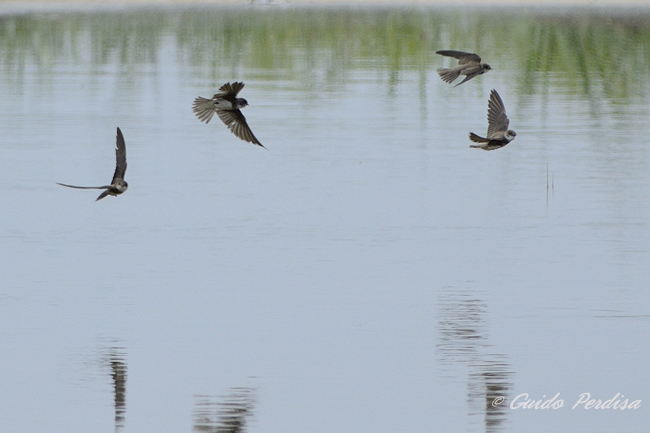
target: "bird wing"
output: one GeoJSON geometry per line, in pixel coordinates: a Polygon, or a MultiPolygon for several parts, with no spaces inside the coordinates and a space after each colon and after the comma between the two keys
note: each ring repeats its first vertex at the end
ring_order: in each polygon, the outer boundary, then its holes
{"type": "Polygon", "coordinates": [[[98,201],[104,198],[110,194],[111,193],[111,189],[109,188],[104,191],[97,197],[96,201],[98,201]]]}
{"type": "Polygon", "coordinates": [[[217,114],[224,124],[226,124],[233,134],[242,140],[264,147],[257,139],[252,132],[249,127],[244,116],[240,110],[217,110],[217,114]]]}
{"type": "Polygon", "coordinates": [[[107,189],[112,187],[110,185],[106,186],[93,187],[89,187],[75,186],[66,184],[58,183],[57,181],[57,184],[65,187],[80,189],[107,189]]]}
{"type": "Polygon", "coordinates": [[[113,184],[118,179],[124,179],[126,169],[127,169],[126,151],[126,147],[124,138],[122,133],[119,127],[117,128],[116,145],[116,167],[112,181],[113,184]]]}
{"type": "Polygon", "coordinates": [[[460,65],[472,62],[481,63],[481,58],[477,54],[451,50],[440,50],[435,53],[445,56],[453,57],[458,59],[460,65]]]}
{"type": "Polygon", "coordinates": [[[493,89],[491,92],[490,98],[488,104],[488,125],[487,138],[499,138],[494,135],[507,131],[509,124],[509,120],[506,114],[505,107],[502,100],[497,91],[493,89]]]}
{"type": "Polygon", "coordinates": [[[222,96],[229,95],[235,96],[242,90],[245,85],[243,82],[235,82],[231,84],[229,82],[225,84],[218,90],[222,93],[214,95],[216,96],[218,95],[222,96]]]}
{"type": "Polygon", "coordinates": [[[455,87],[456,87],[473,78],[481,74],[482,70],[482,68],[478,65],[474,67],[467,67],[465,68],[465,72],[467,72],[466,76],[463,81],[462,81],[454,86],[455,87]]]}
{"type": "Polygon", "coordinates": [[[194,102],[192,108],[196,116],[202,121],[208,124],[212,118],[215,112],[214,104],[212,99],[208,99],[201,97],[197,97],[194,102]]]}

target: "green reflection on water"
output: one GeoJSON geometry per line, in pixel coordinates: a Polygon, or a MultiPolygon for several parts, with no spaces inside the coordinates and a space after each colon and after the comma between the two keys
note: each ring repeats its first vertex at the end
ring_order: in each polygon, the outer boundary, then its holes
{"type": "Polygon", "coordinates": [[[213,8],[209,9],[157,9],[91,13],[35,14],[0,17],[0,57],[6,79],[19,80],[27,65],[35,65],[40,73],[45,74],[58,64],[88,64],[95,67],[117,63],[120,68],[138,64],[156,64],[164,44],[175,44],[178,62],[189,67],[196,79],[211,79],[219,83],[224,74],[234,75],[243,70],[260,78],[311,81],[318,70],[328,84],[343,81],[349,71],[364,69],[385,71],[388,82],[396,82],[401,71],[427,71],[442,66],[444,59],[434,54],[437,49],[449,48],[476,51],[494,67],[514,73],[519,93],[532,93],[548,85],[559,75],[565,91],[592,95],[596,86],[607,98],[624,99],[646,94],[650,59],[650,11],[622,14],[556,13],[524,11],[466,12],[460,10],[422,9],[213,8]]]}
{"type": "Polygon", "coordinates": [[[526,91],[530,91],[535,85],[548,78],[549,74],[556,72],[566,72],[567,76],[562,78],[566,86],[578,93],[591,94],[595,83],[603,87],[603,93],[609,98],[626,98],[637,92],[644,90],[648,75],[648,61],[650,57],[650,22],[647,15],[610,17],[606,16],[552,16],[544,17],[523,31],[519,49],[522,54],[522,61],[518,66],[526,72],[521,74],[523,87],[526,91]]]}

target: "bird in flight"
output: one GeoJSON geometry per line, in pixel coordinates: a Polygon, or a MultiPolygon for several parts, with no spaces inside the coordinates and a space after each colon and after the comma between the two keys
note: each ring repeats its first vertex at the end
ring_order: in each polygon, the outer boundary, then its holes
{"type": "Polygon", "coordinates": [[[470,145],[471,148],[479,148],[485,150],[494,150],[505,146],[517,136],[516,132],[508,129],[509,124],[509,120],[506,114],[505,107],[502,100],[495,89],[491,90],[490,98],[488,102],[488,124],[487,137],[483,138],[470,131],[469,137],[472,141],[480,144],[476,145],[470,145]]]}
{"type": "Polygon", "coordinates": [[[234,135],[243,140],[260,146],[265,148],[254,135],[248,125],[245,118],[240,109],[245,107],[249,104],[245,98],[237,98],[237,94],[241,91],[245,84],[241,82],[228,83],[221,87],[218,92],[210,99],[198,97],[194,101],[192,109],[199,120],[209,123],[215,113],[217,114],[222,121],[231,131],[234,135]]]}
{"type": "Polygon", "coordinates": [[[81,189],[105,189],[98,197],[96,201],[100,200],[109,195],[114,196],[120,195],[128,189],[128,185],[124,178],[125,173],[127,166],[125,141],[122,133],[119,127],[117,128],[116,147],[116,167],[113,178],[110,185],[95,187],[84,187],[58,183],[57,184],[65,187],[81,189]]]}
{"type": "Polygon", "coordinates": [[[492,69],[490,65],[486,63],[481,64],[481,59],[477,54],[451,50],[440,50],[435,53],[438,54],[458,59],[458,66],[451,68],[440,68],[436,70],[444,82],[451,83],[461,75],[466,75],[465,79],[456,85],[455,87],[467,81],[492,69]]]}

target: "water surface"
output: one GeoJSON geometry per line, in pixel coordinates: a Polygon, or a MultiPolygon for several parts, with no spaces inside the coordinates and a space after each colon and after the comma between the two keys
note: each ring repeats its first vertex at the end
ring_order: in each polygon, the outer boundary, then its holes
{"type": "Polygon", "coordinates": [[[0,19],[0,267],[0,403],[3,432],[218,431],[233,406],[250,432],[539,431],[637,432],[647,430],[650,376],[644,361],[648,358],[650,259],[650,150],[650,12],[644,10],[564,11],[520,9],[473,12],[437,9],[330,9],[270,8],[132,9],[3,15],[0,19]],[[210,96],[223,82],[243,80],[249,126],[269,151],[238,140],[215,118],[208,126],[199,122],[190,109],[195,96],[210,96]],[[468,131],[485,134],[487,99],[492,88],[502,94],[517,140],[493,153],[469,148],[468,131]],[[449,48],[478,52],[494,70],[456,88],[441,82],[434,69],[451,63],[434,51],[449,48]],[[127,193],[95,202],[97,192],[67,189],[54,184],[104,185],[114,171],[115,127],[121,127],[128,147],[127,193]],[[639,410],[570,409],[584,392],[604,401],[618,394],[642,402],[639,410]],[[522,392],[541,400],[560,394],[565,406],[557,410],[511,410],[508,405],[522,392]],[[491,406],[495,397],[506,398],[502,406],[491,406]]]}

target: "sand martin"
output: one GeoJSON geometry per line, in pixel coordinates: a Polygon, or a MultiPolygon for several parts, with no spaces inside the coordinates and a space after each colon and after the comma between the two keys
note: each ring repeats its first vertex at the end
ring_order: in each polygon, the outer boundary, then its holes
{"type": "Polygon", "coordinates": [[[111,185],[95,187],[83,187],[57,183],[59,185],[72,188],[83,189],[106,189],[98,197],[96,201],[100,200],[109,195],[116,196],[122,194],[128,189],[128,185],[124,178],[125,173],[127,166],[125,141],[122,133],[119,127],[117,128],[116,147],[116,167],[111,185]]]}
{"type": "Polygon", "coordinates": [[[200,120],[209,123],[215,112],[228,127],[235,136],[245,141],[264,147],[257,139],[252,132],[247,123],[245,118],[240,109],[245,107],[249,104],[245,99],[236,97],[244,86],[243,82],[225,83],[211,99],[207,99],[202,97],[197,97],[193,104],[193,111],[200,120]]]}
{"type": "Polygon", "coordinates": [[[471,148],[479,148],[485,150],[494,150],[505,146],[516,138],[516,132],[512,130],[508,130],[509,120],[506,114],[505,107],[502,100],[497,91],[493,89],[490,94],[490,98],[488,102],[488,122],[487,139],[470,132],[469,137],[473,142],[480,143],[477,145],[470,145],[471,148]]]}
{"type": "Polygon", "coordinates": [[[485,63],[481,64],[481,58],[476,54],[450,50],[442,50],[435,52],[438,54],[451,57],[458,59],[458,66],[451,68],[443,68],[437,69],[437,71],[444,82],[451,83],[462,74],[466,76],[464,80],[457,84],[455,87],[467,81],[492,69],[489,64],[485,63]]]}

